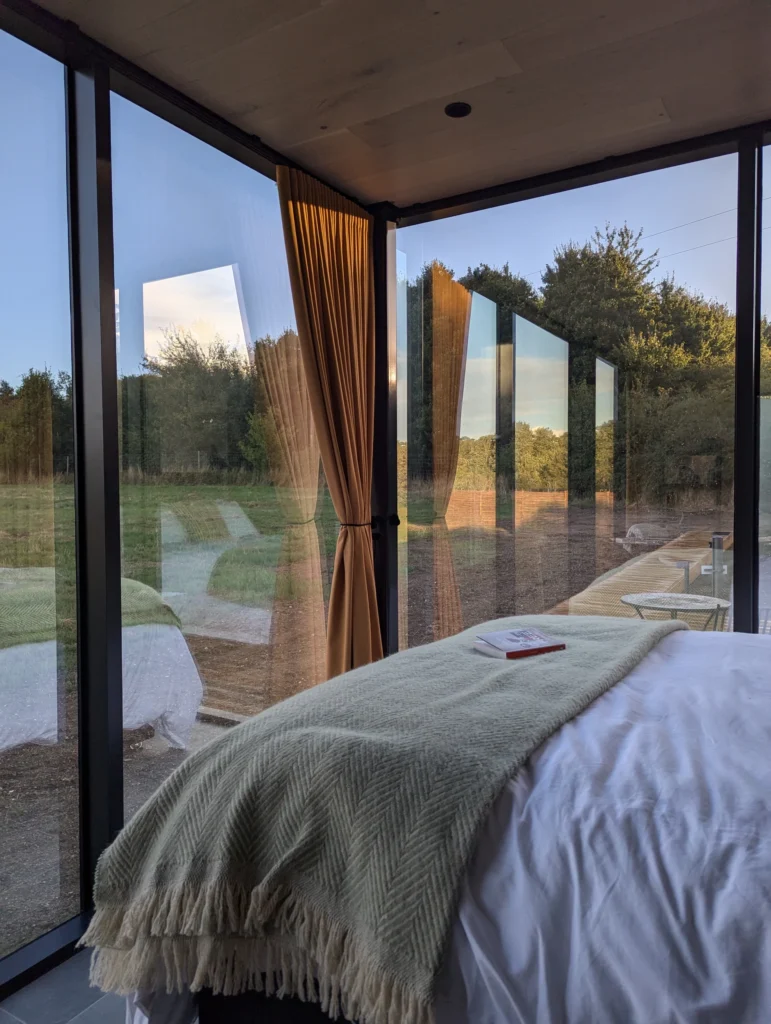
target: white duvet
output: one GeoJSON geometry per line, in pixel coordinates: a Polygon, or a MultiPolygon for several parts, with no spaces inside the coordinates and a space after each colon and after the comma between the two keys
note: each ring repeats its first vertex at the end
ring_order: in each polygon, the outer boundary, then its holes
{"type": "MultiPolygon", "coordinates": [[[[464,883],[437,1004],[436,1024],[768,1024],[771,1020],[771,637],[678,631],[664,640],[630,675],[547,741],[499,798],[485,826],[464,883]]],[[[195,1016],[190,999],[163,997],[150,1013],[152,1024],[182,1024],[195,1016]]]]}
{"type": "Polygon", "coordinates": [[[444,978],[436,1024],[767,1024],[771,1019],[771,637],[680,631],[666,638],[630,675],[547,741],[500,797],[486,825],[465,882],[444,978]]]}

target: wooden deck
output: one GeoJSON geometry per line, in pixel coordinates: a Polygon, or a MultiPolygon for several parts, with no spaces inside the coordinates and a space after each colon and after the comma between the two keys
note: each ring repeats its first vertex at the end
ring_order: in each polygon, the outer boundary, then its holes
{"type": "MultiPolygon", "coordinates": [[[[628,594],[647,592],[661,592],[682,593],[685,589],[685,570],[679,562],[688,561],[689,587],[701,579],[701,566],[712,565],[712,551],[710,547],[712,532],[708,530],[691,530],[657,549],[641,555],[596,581],[587,588],[556,607],[553,611],[561,614],[636,617],[634,609],[621,603],[621,597],[628,594]]],[[[682,617],[698,629],[703,624],[704,614],[697,613],[682,617]]],[[[734,539],[730,534],[724,538],[724,549],[731,549],[734,539]]],[[[667,618],[667,612],[646,614],[651,618],[667,618]]]]}

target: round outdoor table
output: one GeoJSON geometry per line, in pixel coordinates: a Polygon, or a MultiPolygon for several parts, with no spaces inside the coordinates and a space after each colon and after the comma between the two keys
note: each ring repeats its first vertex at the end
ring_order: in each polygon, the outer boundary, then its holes
{"type": "Polygon", "coordinates": [[[621,597],[621,602],[634,608],[641,619],[645,619],[644,610],[669,612],[672,619],[677,619],[680,613],[708,613],[703,629],[708,629],[711,621],[713,630],[722,629],[731,602],[724,599],[703,595],[679,593],[654,592],[625,595],[621,597]]]}

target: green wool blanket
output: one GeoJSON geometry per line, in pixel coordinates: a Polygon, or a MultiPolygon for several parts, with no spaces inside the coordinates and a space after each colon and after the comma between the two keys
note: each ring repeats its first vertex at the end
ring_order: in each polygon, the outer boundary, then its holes
{"type": "Polygon", "coordinates": [[[326,1012],[369,1024],[431,1024],[435,984],[458,902],[461,883],[481,824],[503,787],[542,742],[622,678],[666,635],[685,624],[588,617],[539,616],[503,619],[356,670],[296,696],[239,725],[187,759],[128,824],[99,862],[95,887],[95,915],[83,942],[94,947],[92,981],[115,992],[208,987],[229,994],[252,989],[318,1001],[326,1012]],[[565,640],[567,650],[511,662],[488,657],[473,648],[475,633],[528,625],[565,640]]]}
{"type": "MultiPolygon", "coordinates": [[[[0,569],[0,650],[23,644],[38,643],[57,639],[56,578],[54,569],[49,566],[23,569],[0,569]]],[[[127,626],[151,624],[163,624],[179,626],[179,620],[157,592],[145,584],[131,579],[121,579],[122,625],[127,626]]]]}

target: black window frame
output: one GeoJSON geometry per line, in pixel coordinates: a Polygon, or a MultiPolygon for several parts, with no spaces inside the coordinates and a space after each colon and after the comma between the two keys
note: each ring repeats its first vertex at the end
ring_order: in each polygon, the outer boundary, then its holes
{"type": "MultiPolygon", "coordinates": [[[[0,999],[68,956],[85,929],[91,909],[91,885],[97,857],[122,824],[121,667],[118,422],[116,372],[110,143],[110,93],[115,92],[274,180],[277,164],[297,165],[267,145],[82,33],[73,23],[63,21],[26,0],[2,0],[0,28],[61,62],[66,76],[73,370],[75,401],[78,607],[78,671],[80,707],[81,913],[0,960],[0,999]]],[[[374,218],[376,361],[373,529],[378,600],[385,653],[398,650],[396,430],[395,229],[730,153],[738,154],[735,473],[734,590],[734,630],[754,633],[758,627],[759,383],[762,148],[771,136],[770,120],[407,207],[378,203],[368,207],[374,218]]]]}

